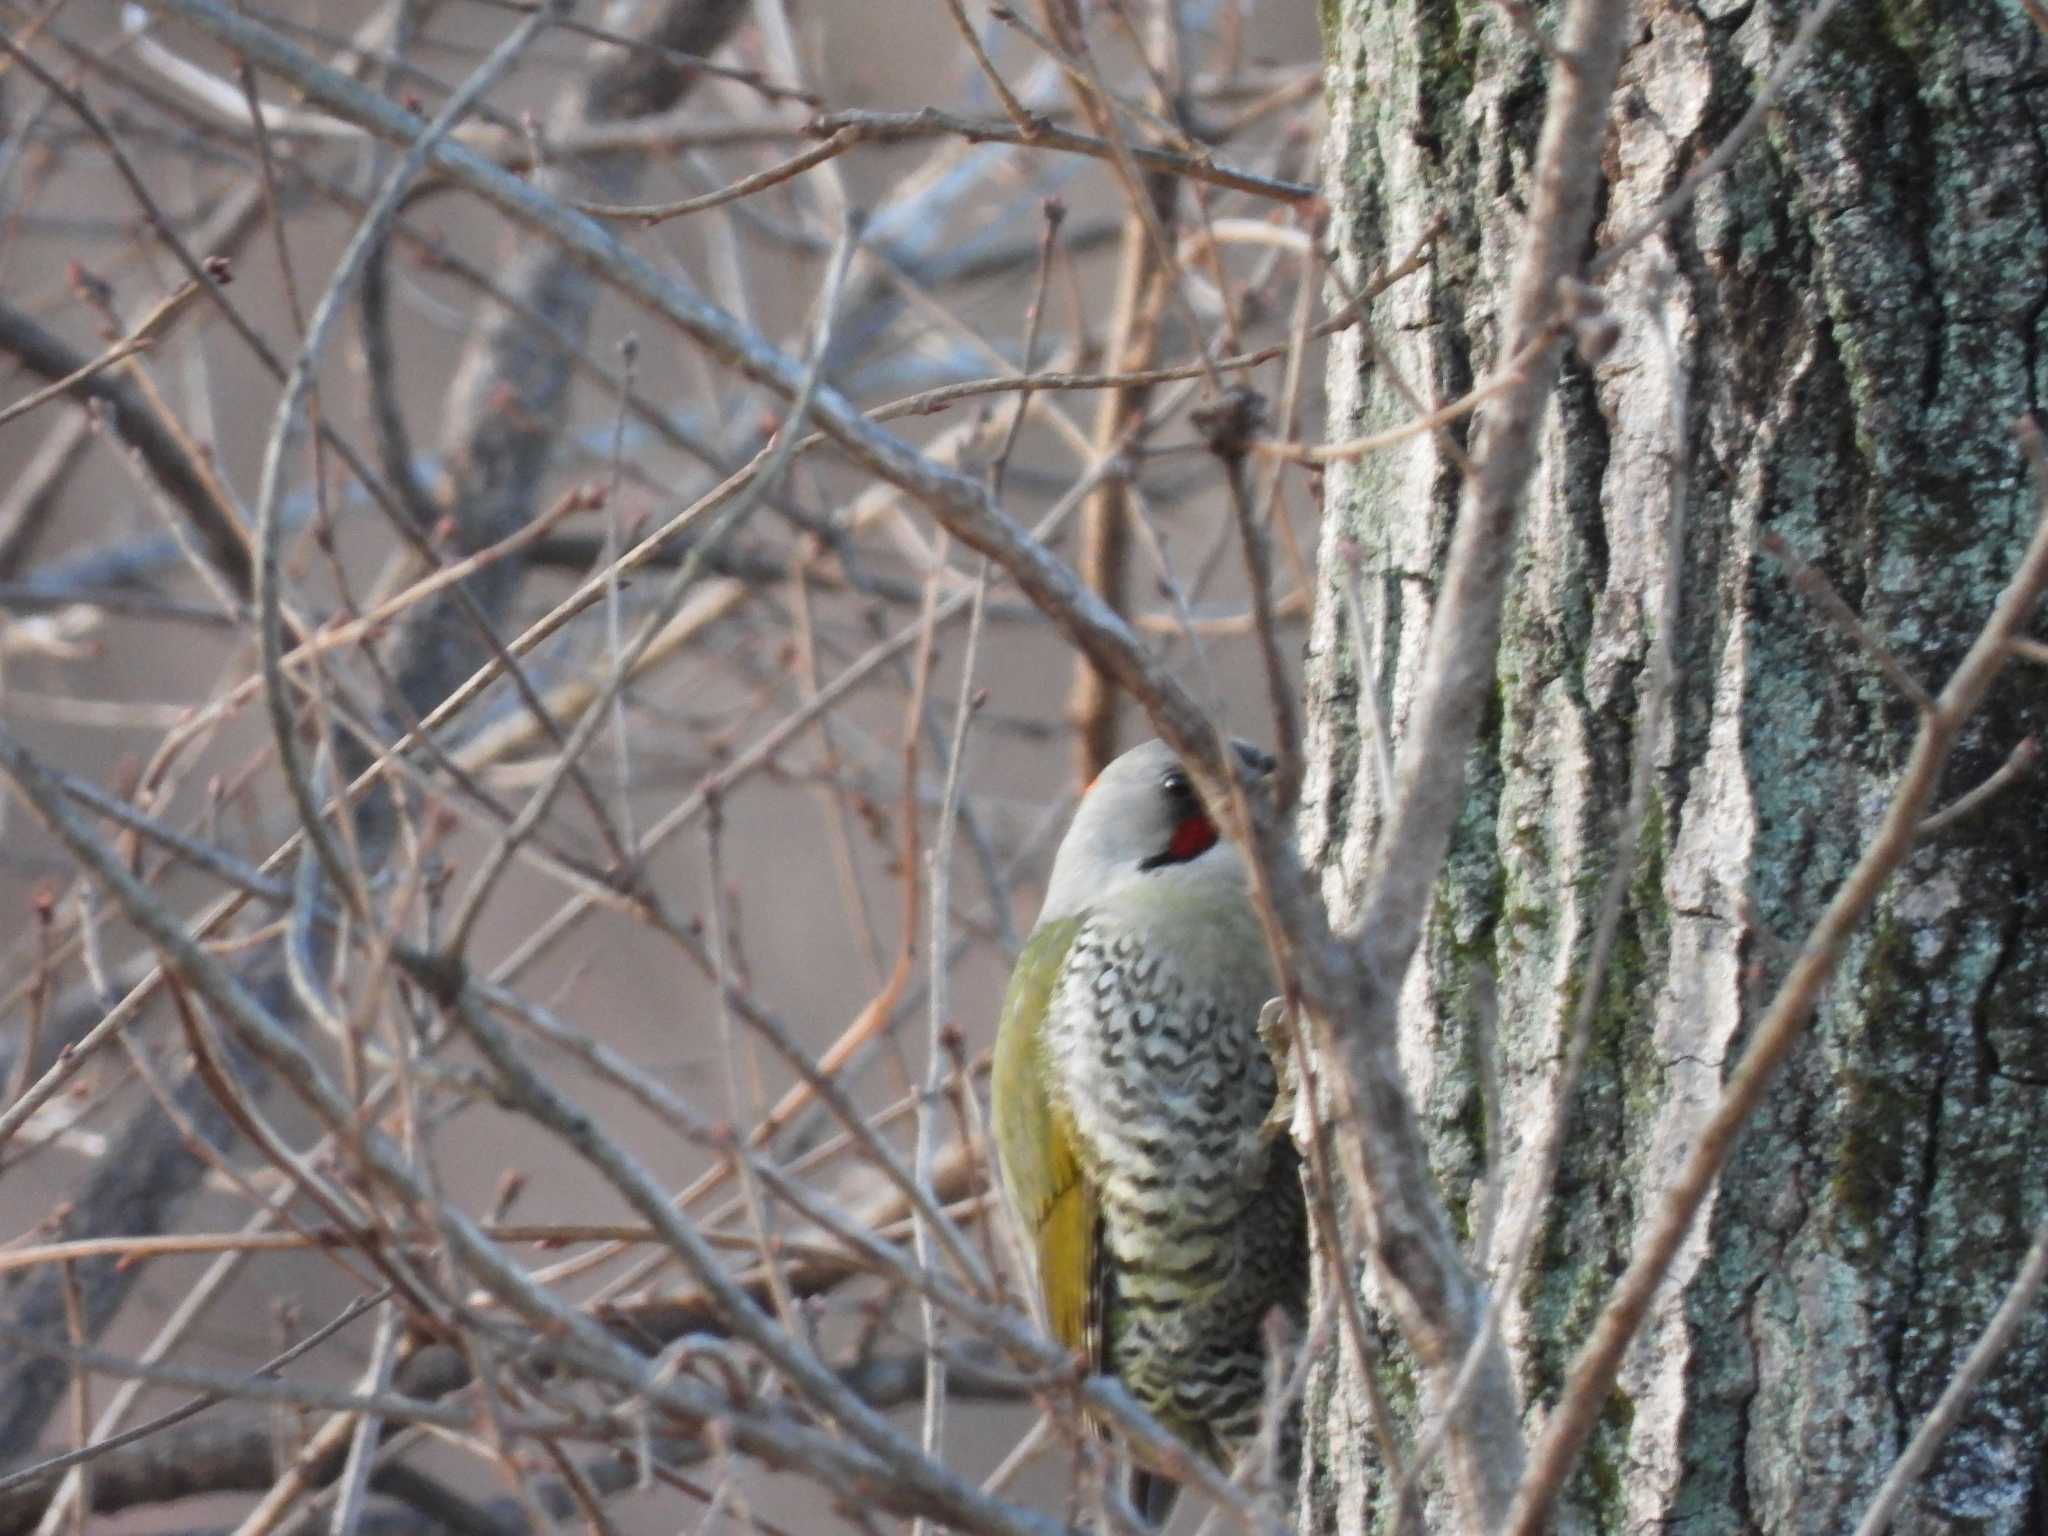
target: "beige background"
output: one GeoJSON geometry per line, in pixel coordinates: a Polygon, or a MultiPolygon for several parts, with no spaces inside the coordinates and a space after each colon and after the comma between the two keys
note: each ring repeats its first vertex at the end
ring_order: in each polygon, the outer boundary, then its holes
{"type": "MultiPolygon", "coordinates": [[[[879,790],[888,839],[855,828],[859,882],[883,951],[869,952],[834,861],[815,732],[725,805],[728,912],[757,999],[822,1049],[875,991],[900,929],[895,790],[906,693],[895,675],[862,690],[839,719],[838,747],[879,790]]],[[[249,672],[251,648],[225,630],[112,617],[81,659],[9,659],[0,712],[49,761],[116,788],[180,711],[249,672]]],[[[713,1111],[744,1122],[754,1103],[727,1104],[717,1026],[704,979],[673,947],[621,915],[589,920],[522,981],[525,991],[713,1111]]],[[[781,683],[788,609],[765,598],[632,694],[632,818],[642,828],[715,766],[717,744],[745,745],[792,702],[781,683]]],[[[79,259],[112,283],[130,320],[167,288],[172,264],[127,236],[134,210],[97,147],[71,137],[54,161],[13,166],[10,192],[37,191],[0,250],[0,281],[13,301],[88,349],[98,344],[92,320],[67,293],[66,262],[79,259]]],[[[1071,788],[1059,714],[1069,677],[1069,653],[1037,625],[993,623],[973,683],[989,691],[966,758],[972,805],[1007,858],[1071,788]]],[[[813,87],[834,107],[983,109],[940,0],[845,0],[795,8],[813,87]]],[[[527,1220],[625,1217],[616,1195],[527,1126],[489,1107],[468,1109],[435,1128],[433,1166],[452,1196],[481,1211],[507,1168],[529,1179],[515,1215],[527,1220]]],[[[184,331],[150,360],[153,374],[248,503],[277,394],[222,326],[184,331]]],[[[737,292],[726,226],[666,226],[634,237],[790,347],[819,281],[819,263],[749,241],[737,292]]],[[[270,1256],[253,1263],[195,1336],[193,1364],[249,1363],[280,1348],[279,1306],[317,1325],[354,1292],[329,1259],[270,1256]]],[[[476,298],[456,282],[404,262],[397,312],[403,378],[418,449],[433,453],[476,298]]],[[[268,730],[253,707],[187,767],[168,819],[204,818],[215,787],[254,771],[257,788],[220,806],[209,833],[244,856],[261,856],[289,824],[283,797],[261,766],[268,730]]],[[[626,334],[639,338],[639,385],[652,396],[743,423],[773,402],[703,365],[645,316],[606,296],[591,330],[590,353],[611,365],[626,334]]],[[[28,566],[163,528],[113,453],[96,445],[28,566]]],[[[0,857],[0,926],[15,979],[32,968],[31,892],[72,893],[64,863],[18,804],[8,804],[0,857]]],[[[1192,564],[1223,514],[1206,458],[1181,452],[1148,463],[1143,477],[1177,570],[1192,564]]],[[[1272,733],[1250,645],[1227,636],[1181,666],[1239,732],[1264,740],[1272,733]]],[[[59,1146],[10,1164],[0,1183],[0,1233],[27,1233],[76,1188],[85,1159],[59,1146]]],[[[190,163],[175,140],[139,130],[128,140],[158,199],[176,212],[207,204],[238,170],[190,163]]],[[[564,1078],[660,1177],[682,1185],[703,1166],[700,1154],[564,1067],[564,1078]]],[[[275,348],[289,353],[295,333],[268,233],[238,253],[233,297],[275,348]]],[[[492,902],[472,955],[487,962],[532,932],[565,898],[558,884],[522,872],[492,902]]],[[[985,1050],[1008,961],[985,936],[952,978],[953,1015],[973,1051],[985,1050]]],[[[618,500],[629,516],[665,516],[703,477],[639,435],[627,455],[639,477],[618,500]]],[[[309,304],[352,226],[344,215],[310,202],[288,208],[289,247],[309,304]]],[[[956,1408],[948,1453],[964,1470],[986,1471],[1030,1420],[1026,1409],[956,1408]]],[[[855,1082],[864,1103],[884,1104],[922,1070],[926,1015],[913,1008],[855,1082]]],[[[197,1259],[154,1262],[108,1347],[137,1349],[199,1271],[197,1259]]],[[[1306,4],[1263,4],[1247,16],[1248,56],[1285,63],[1313,57],[1313,18],[1306,4]]],[[[651,859],[646,875],[679,913],[703,913],[708,896],[704,839],[692,830],[651,859]]],[[[508,237],[464,198],[435,196],[412,215],[465,252],[503,266],[508,237]]],[[[838,162],[854,202],[880,211],[931,151],[864,151],[838,162]]],[[[1015,338],[1029,280],[1015,276],[943,295],[948,306],[995,338],[1015,338]]],[[[559,38],[491,100],[500,111],[545,110],[583,45],[559,38]]],[[[1028,432],[1017,461],[1013,515],[1034,516],[1071,464],[1042,433],[1028,432]]],[[[91,1072],[81,1132],[111,1131],[140,1096],[133,1074],[110,1054],[91,1072]]],[[[347,502],[337,518],[341,554],[353,582],[370,582],[391,540],[374,511],[347,502]]],[[[872,641],[864,605],[822,594],[817,615],[828,676],[872,641]]],[[[324,405],[364,441],[352,322],[327,353],[324,405]]],[[[1077,229],[1116,207],[1114,186],[1100,164],[1053,163],[1077,229]]],[[[818,1515],[814,1494],[740,1468],[754,1513],[805,1530],[818,1515]]],[[[699,166],[649,176],[647,197],[681,196],[762,162],[752,150],[711,152],[699,166]]],[[[0,487],[13,481],[55,419],[49,410],[0,430],[0,487]]],[[[986,189],[962,222],[1014,214],[1028,239],[1038,191],[1021,182],[986,189]]],[[[435,38],[489,43],[509,24],[501,13],[457,4],[433,24],[435,38]]],[[[702,1512],[669,1492],[623,1503],[635,1529],[690,1528],[702,1512]]],[[[1023,855],[1009,910],[1017,933],[1028,929],[1049,844],[1042,834],[1023,855]]],[[[571,404],[575,435],[602,451],[614,410],[604,391],[580,384],[571,404]]],[[[814,506],[844,500],[861,486],[823,459],[800,467],[793,483],[814,506]]],[[[247,1213],[239,1195],[208,1192],[180,1220],[194,1231],[232,1230],[247,1213]]],[[[240,1500],[134,1516],[127,1529],[169,1529],[233,1518],[240,1500]]],[[[931,705],[950,723],[964,635],[943,637],[931,705]]],[[[763,218],[793,220],[817,208],[816,179],[758,200],[763,218]]],[[[765,1051],[745,1050],[737,1080],[773,1098],[790,1080],[765,1051]]],[[[953,875],[961,918],[985,926],[989,900],[970,857],[953,875]]],[[[115,8],[75,3],[61,18],[71,37],[112,39],[115,8]]],[[[1102,324],[1109,260],[1098,251],[1077,266],[1090,324],[1102,324]]],[[[358,1367],[367,1333],[360,1325],[307,1368],[340,1379],[358,1367]]],[[[304,545],[293,568],[309,607],[331,605],[334,581],[304,545]]],[[[760,110],[744,91],[716,89],[691,98],[707,120],[760,110]]],[[[174,1037],[156,1012],[135,1041],[169,1070],[178,1063],[174,1037]]],[[[530,579],[520,611],[529,619],[569,588],[557,572],[530,579]]],[[[819,1305],[827,1338],[854,1329],[859,1290],[819,1305]]],[[[550,823],[567,845],[602,855],[573,805],[550,823]]],[[[442,46],[417,55],[436,74],[457,79],[476,54],[442,46]]],[[[1062,1471],[1048,1461],[1019,1487],[1057,1508],[1062,1471]]],[[[448,847],[459,891],[484,842],[465,833],[448,847]]],[[[549,491],[604,473],[601,458],[558,463],[549,491]]],[[[439,1451],[426,1458],[481,1495],[474,1461],[439,1451]]],[[[764,512],[747,534],[762,549],[787,549],[788,531],[764,512]]],[[[544,680],[589,664],[588,643],[542,662],[544,680]]],[[[1242,605],[1234,555],[1206,607],[1242,605]]],[[[1144,610],[1165,608],[1140,554],[1133,595],[1144,610]]],[[[137,953],[125,929],[109,924],[104,947],[114,963],[137,953]]],[[[1304,534],[1313,513],[1298,482],[1282,505],[1304,534]]],[[[619,769],[608,742],[590,759],[597,782],[611,787],[619,769]]],[[[8,78],[7,114],[17,124],[36,95],[8,78]]],[[[168,31],[163,41],[191,58],[219,63],[202,45],[168,31]]],[[[167,886],[193,911],[209,889],[175,877],[167,886]]],[[[776,74],[751,26],[737,52],[776,74]]],[[[492,786],[515,803],[532,780],[501,774],[492,786]]],[[[322,6],[318,25],[339,32],[353,15],[322,6]]],[[[196,602],[204,589],[184,574],[167,586],[196,602]]],[[[284,1098],[272,1099],[281,1125],[305,1134],[284,1098]]],[[[958,419],[948,415],[904,429],[924,437],[958,419]]],[[[898,347],[916,342],[921,328],[898,322],[898,347]]],[[[1101,16],[1107,62],[1123,57],[1101,16]]],[[[1071,300],[1048,323],[1070,333],[1071,300]]],[[[1191,442],[1184,419],[1159,441],[1191,442]]],[[[1093,400],[1068,405],[1085,425],[1093,400]]]]}

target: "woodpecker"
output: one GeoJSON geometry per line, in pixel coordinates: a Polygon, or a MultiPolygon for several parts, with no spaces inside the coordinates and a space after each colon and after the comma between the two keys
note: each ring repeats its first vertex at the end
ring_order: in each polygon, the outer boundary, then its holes
{"type": "MultiPolygon", "coordinates": [[[[1226,1471],[1256,1430],[1265,1390],[1264,1320],[1276,1306],[1302,1327],[1308,1290],[1307,1223],[1296,1148],[1268,1119],[1276,1097],[1276,1068],[1258,1033],[1262,1006],[1277,990],[1240,850],[1221,834],[1172,749],[1155,740],[1117,757],[1089,787],[1057,852],[1041,913],[1015,968],[1001,1012],[993,1061],[991,1117],[1001,1181],[1031,1260],[1050,1331],[1096,1371],[1112,1374],[1168,1429],[1226,1471]]],[[[1132,1500],[1149,1519],[1162,1523],[1178,1489],[1162,1475],[1141,1466],[1132,1478],[1132,1500]]],[[[1244,743],[1232,744],[1247,768],[1268,773],[1273,759],[1244,743]]]]}

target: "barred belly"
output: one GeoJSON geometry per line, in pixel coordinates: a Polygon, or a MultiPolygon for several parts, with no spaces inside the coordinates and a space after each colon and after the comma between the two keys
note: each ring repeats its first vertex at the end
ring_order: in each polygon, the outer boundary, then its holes
{"type": "Polygon", "coordinates": [[[1274,1069],[1255,1028],[1268,977],[1203,953],[1165,956],[1138,930],[1091,923],[1076,935],[1049,1016],[1051,1052],[1063,1071],[1085,1169],[1098,1190],[1101,1221],[1097,1304],[1104,1363],[1156,1418],[1219,1461],[1227,1460],[1256,1428],[1264,1387],[1263,1320],[1276,1304],[1300,1320],[1305,1307],[1305,1222],[1295,1152],[1288,1139],[1261,1134],[1275,1091],[1274,1069]]]}
{"type": "MultiPolygon", "coordinates": [[[[1304,1323],[1306,1258],[1301,1186],[1292,1145],[1274,1143],[1267,1177],[1254,1205],[1238,1214],[1233,1234],[1212,1244],[1212,1261],[1184,1272],[1153,1266],[1143,1258],[1143,1236],[1118,1255],[1111,1294],[1105,1298],[1108,1366],[1156,1418],[1224,1464],[1256,1430],[1265,1392],[1264,1321],[1271,1308],[1280,1305],[1299,1329],[1304,1323]]],[[[1105,1235],[1113,1251],[1120,1246],[1114,1218],[1105,1218],[1105,1235]]]]}

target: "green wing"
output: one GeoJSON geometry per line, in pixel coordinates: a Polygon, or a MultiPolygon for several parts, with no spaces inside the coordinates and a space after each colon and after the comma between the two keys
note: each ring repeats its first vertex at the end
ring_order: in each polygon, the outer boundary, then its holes
{"type": "Polygon", "coordinates": [[[1099,1215],[1096,1198],[1077,1157],[1071,1114],[1051,1093],[1052,1070],[1045,1053],[1043,1025],[1058,977],[1081,920],[1077,917],[1044,925],[1034,932],[1017,962],[1003,1006],[992,1063],[991,1116],[998,1162],[1009,1201],[1030,1247],[1051,1333],[1065,1346],[1083,1352],[1092,1371],[1102,1368],[1102,1332],[1095,1288],[1099,1215]]]}

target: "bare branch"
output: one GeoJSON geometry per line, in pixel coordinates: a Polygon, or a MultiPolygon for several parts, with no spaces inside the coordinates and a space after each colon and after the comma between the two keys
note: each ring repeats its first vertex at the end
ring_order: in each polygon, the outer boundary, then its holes
{"type": "Polygon", "coordinates": [[[240,595],[250,591],[251,563],[246,537],[216,497],[209,478],[151,412],[133,387],[94,370],[94,365],[26,315],[0,305],[0,349],[40,377],[64,381],[68,392],[78,399],[103,401],[114,430],[137,450],[167,494],[188,517],[208,556],[240,595]]]}
{"type": "Polygon", "coordinates": [[[2041,1228],[2001,1304],[1886,1477],[1856,1531],[1856,1536],[1885,1536],[1900,1503],[1964,1413],[1974,1391],[2008,1349],[2048,1278],[2048,1227],[2041,1228]]]}

